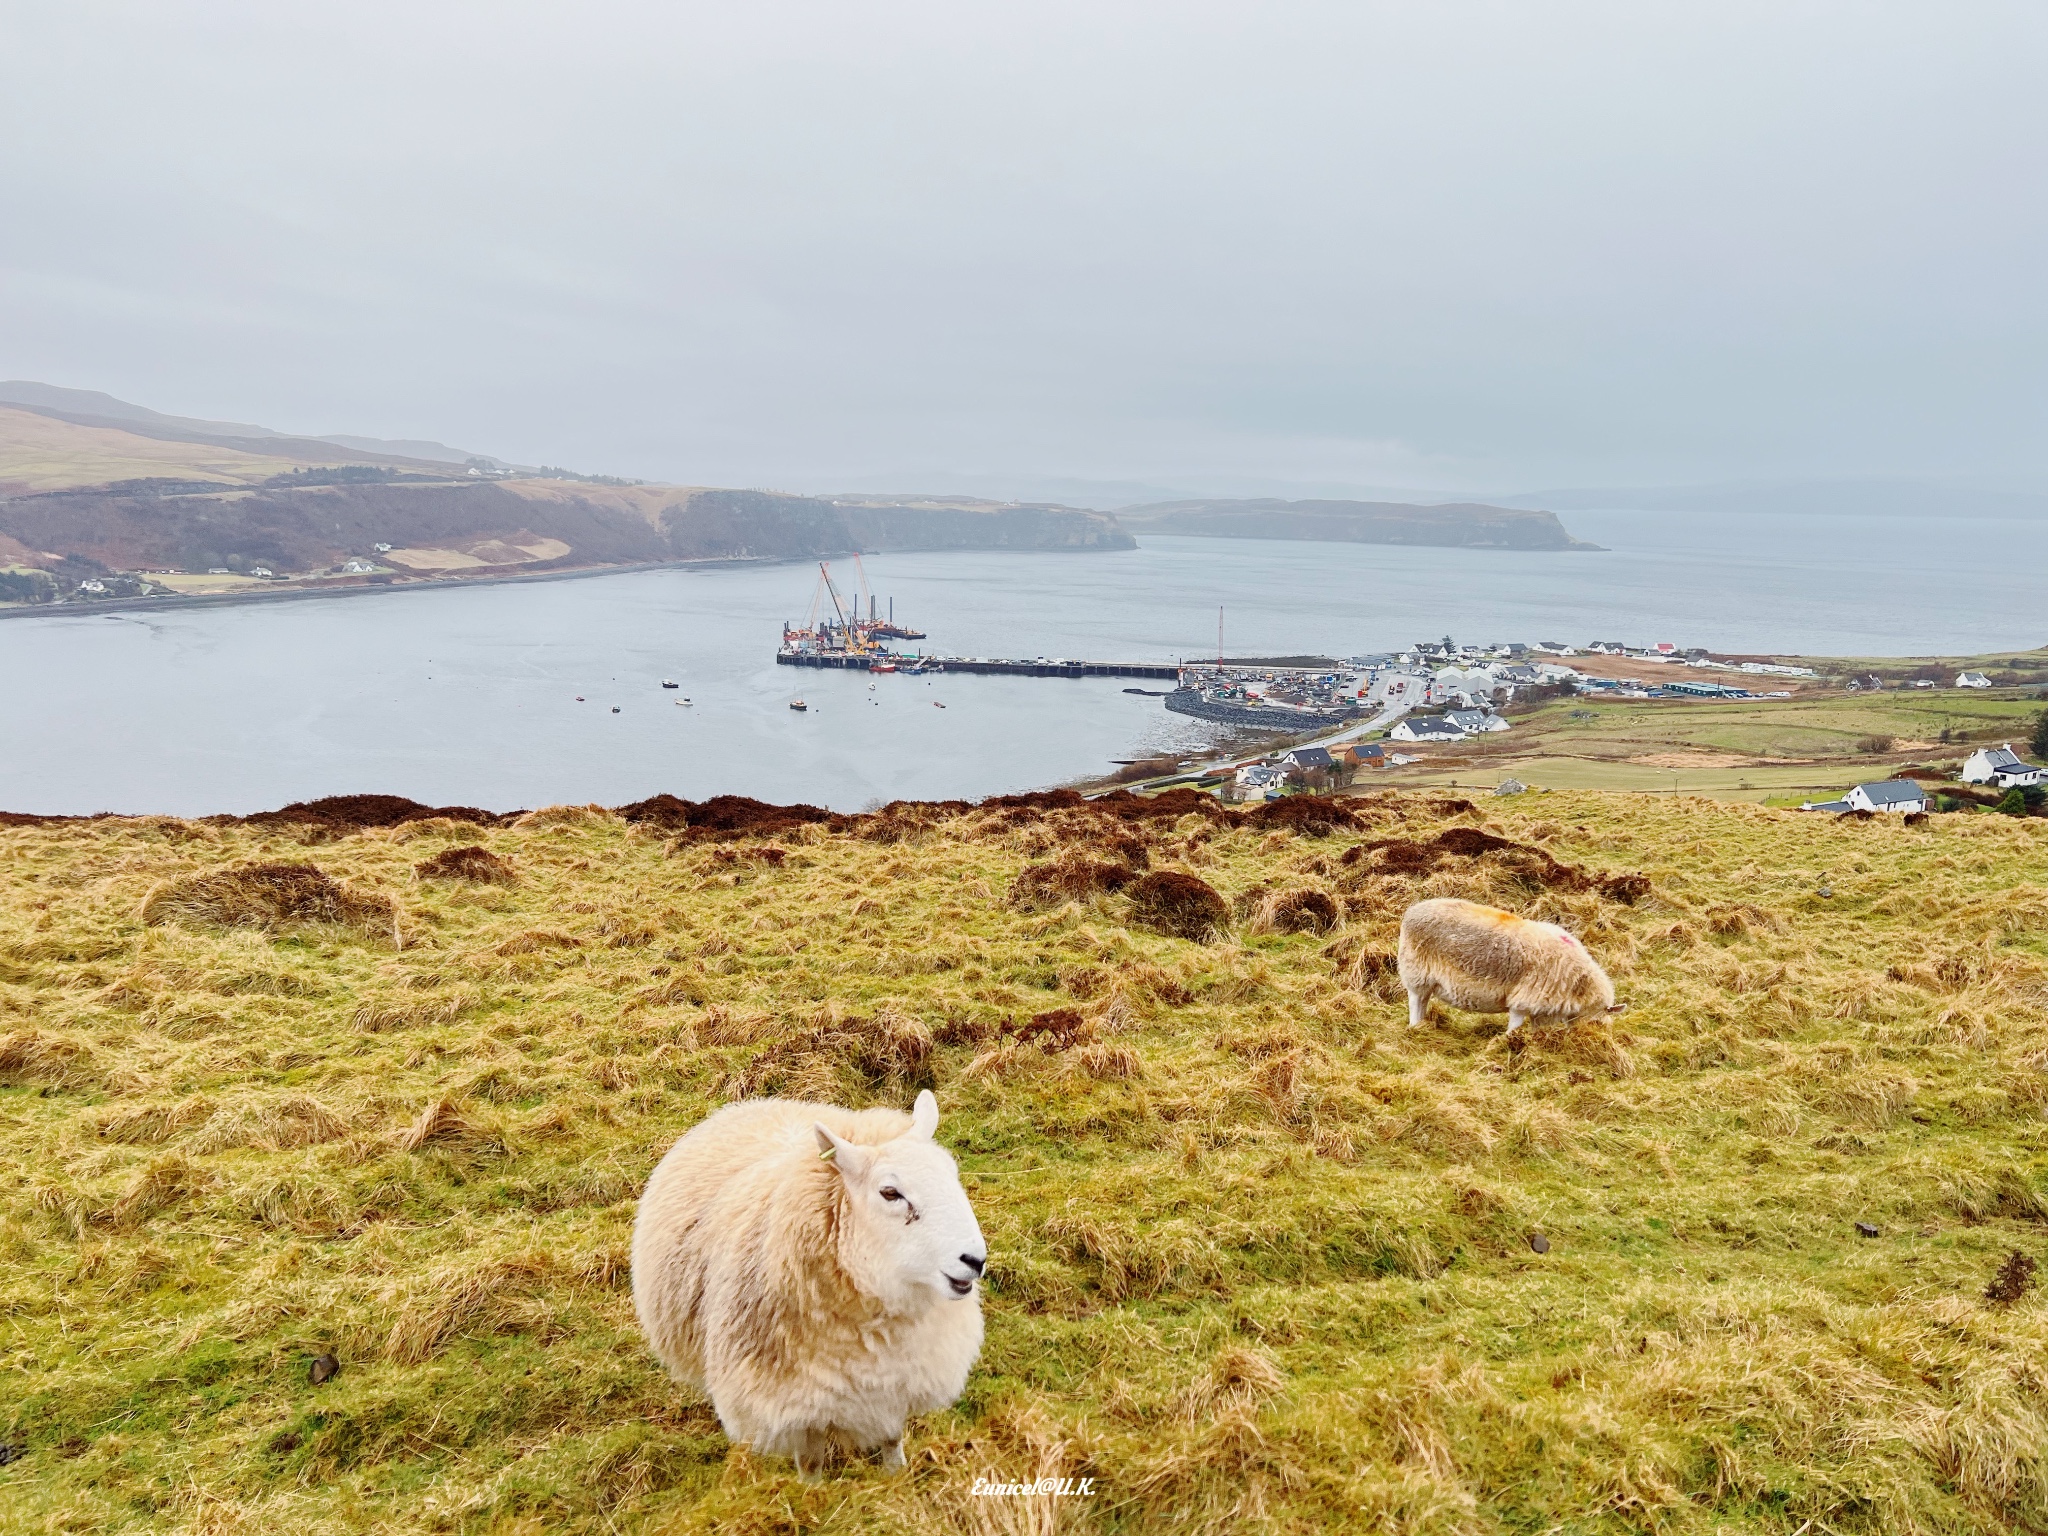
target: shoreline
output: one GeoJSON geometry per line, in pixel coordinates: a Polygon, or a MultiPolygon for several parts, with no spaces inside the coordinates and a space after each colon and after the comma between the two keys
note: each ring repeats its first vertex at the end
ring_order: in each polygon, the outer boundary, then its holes
{"type": "Polygon", "coordinates": [[[431,578],[384,582],[363,581],[319,587],[284,587],[277,589],[111,599],[89,603],[0,605],[0,620],[33,617],[86,617],[118,612],[160,611],[340,598],[363,595],[579,579],[616,574],[686,568],[790,564],[809,559],[803,556],[777,557],[730,556],[671,561],[577,567],[529,572],[510,571],[490,576],[431,578]]]}

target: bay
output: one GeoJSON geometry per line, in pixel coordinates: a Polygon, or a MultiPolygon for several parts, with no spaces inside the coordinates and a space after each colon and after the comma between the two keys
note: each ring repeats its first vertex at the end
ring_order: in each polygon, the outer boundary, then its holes
{"type": "MultiPolygon", "coordinates": [[[[698,800],[721,791],[849,809],[895,798],[970,798],[1064,782],[1126,758],[1206,743],[1209,727],[1165,714],[1158,700],[1125,694],[1122,680],[881,676],[778,668],[772,659],[782,620],[802,621],[817,579],[814,567],[789,564],[634,571],[587,578],[185,610],[28,616],[0,621],[0,809],[48,812],[245,812],[321,795],[373,791],[498,808],[572,800],[615,804],[664,790],[698,800]]],[[[1459,640],[1665,641],[1734,651],[1819,654],[1977,653],[2048,642],[2048,522],[1957,517],[1930,524],[1856,518],[1573,512],[1567,526],[1608,551],[1574,554],[1145,537],[1139,550],[1109,553],[928,553],[869,557],[868,574],[902,621],[929,631],[928,647],[953,654],[1167,660],[1215,655],[1219,606],[1228,654],[1359,654],[1449,633],[1459,640]]]]}

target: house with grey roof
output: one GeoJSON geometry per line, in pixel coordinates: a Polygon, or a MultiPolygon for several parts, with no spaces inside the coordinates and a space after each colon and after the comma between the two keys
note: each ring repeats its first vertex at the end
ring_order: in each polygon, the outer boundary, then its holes
{"type": "Polygon", "coordinates": [[[1996,748],[1979,749],[1966,760],[1959,776],[1964,783],[1989,783],[2000,789],[2036,786],[2048,781],[2048,768],[2027,763],[2015,753],[2008,742],[1996,748]]]}
{"type": "Polygon", "coordinates": [[[1510,722],[1489,710],[1473,709],[1469,710],[1455,710],[1447,712],[1444,719],[1467,734],[1504,731],[1510,729],[1510,722]]]}
{"type": "Polygon", "coordinates": [[[1399,721],[1388,733],[1390,739],[1412,742],[1451,742],[1464,740],[1467,734],[1443,716],[1410,716],[1399,721]]]}
{"type": "Polygon", "coordinates": [[[1924,788],[1915,781],[1903,779],[1856,785],[1843,798],[1850,809],[1884,813],[1912,814],[1926,811],[1926,794],[1924,788]]]}

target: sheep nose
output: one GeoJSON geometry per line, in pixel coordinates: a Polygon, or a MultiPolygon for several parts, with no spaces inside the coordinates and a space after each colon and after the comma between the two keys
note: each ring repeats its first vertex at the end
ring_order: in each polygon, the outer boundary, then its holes
{"type": "Polygon", "coordinates": [[[984,1271],[985,1265],[985,1258],[963,1253],[959,1257],[961,1262],[969,1267],[972,1271],[978,1275],[984,1271]]]}

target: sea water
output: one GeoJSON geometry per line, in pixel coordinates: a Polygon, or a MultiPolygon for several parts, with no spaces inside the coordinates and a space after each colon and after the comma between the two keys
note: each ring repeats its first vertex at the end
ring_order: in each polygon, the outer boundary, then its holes
{"type": "MultiPolygon", "coordinates": [[[[564,801],[618,803],[662,791],[697,799],[724,792],[852,809],[895,798],[965,798],[1045,786],[1108,770],[1114,760],[1203,745],[1213,729],[1124,691],[1134,680],[887,675],[777,667],[780,624],[806,618],[817,570],[797,563],[693,568],[236,606],[0,620],[0,810],[240,813],[322,795],[373,791],[499,809],[564,801]]],[[[1566,523],[1606,553],[1541,553],[1144,536],[1133,552],[933,552],[869,557],[868,575],[902,622],[930,632],[918,647],[961,655],[1167,661],[1216,655],[1219,608],[1228,655],[1359,654],[1449,635],[1462,642],[1617,639],[1748,652],[1878,655],[1986,652],[2048,643],[2048,521],[1860,519],[1575,512],[1566,523]]],[[[832,567],[844,593],[855,573],[844,560],[832,567]]]]}

